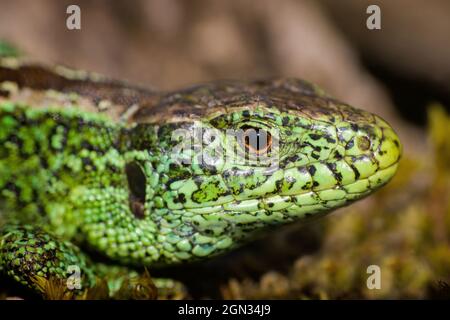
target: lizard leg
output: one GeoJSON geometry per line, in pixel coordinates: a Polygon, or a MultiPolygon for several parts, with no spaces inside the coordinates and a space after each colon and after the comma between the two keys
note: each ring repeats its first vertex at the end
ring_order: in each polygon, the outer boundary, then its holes
{"type": "Polygon", "coordinates": [[[152,279],[147,271],[141,273],[124,266],[113,266],[100,263],[92,263],[88,257],[75,245],[67,241],[62,241],[38,227],[32,226],[6,225],[0,229],[0,270],[21,284],[33,290],[47,299],[105,299],[109,298],[118,299],[179,299],[186,298],[187,294],[183,285],[175,280],[158,278],[152,279]]]}
{"type": "Polygon", "coordinates": [[[83,288],[92,287],[95,283],[95,276],[93,271],[87,264],[88,259],[76,246],[67,241],[62,241],[41,229],[33,226],[7,225],[0,228],[0,270],[16,281],[29,288],[46,297],[50,291],[55,294],[60,298],[67,296],[76,296],[83,292],[83,288]],[[57,284],[59,295],[55,290],[51,290],[54,284],[57,284]]]}

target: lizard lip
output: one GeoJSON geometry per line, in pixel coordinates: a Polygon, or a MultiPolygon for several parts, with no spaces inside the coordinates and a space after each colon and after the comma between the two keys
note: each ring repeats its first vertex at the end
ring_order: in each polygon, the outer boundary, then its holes
{"type": "Polygon", "coordinates": [[[347,184],[320,190],[306,190],[293,194],[269,195],[266,197],[242,200],[235,200],[212,207],[192,208],[184,208],[193,213],[200,214],[208,214],[225,210],[229,211],[252,212],[260,210],[275,211],[285,210],[292,213],[300,209],[313,208],[319,204],[322,205],[324,210],[330,210],[344,205],[351,201],[358,199],[367,195],[387,183],[396,173],[398,166],[397,161],[365,178],[347,184]]]}

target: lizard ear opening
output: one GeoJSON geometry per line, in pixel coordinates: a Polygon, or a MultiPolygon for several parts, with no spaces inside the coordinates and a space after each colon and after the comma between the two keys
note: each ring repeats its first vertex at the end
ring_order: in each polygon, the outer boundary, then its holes
{"type": "Polygon", "coordinates": [[[125,170],[127,178],[130,194],[129,198],[130,204],[130,208],[132,212],[136,218],[140,219],[144,218],[145,213],[144,211],[144,207],[146,192],[146,177],[141,167],[137,162],[131,162],[126,165],[125,170]]]}

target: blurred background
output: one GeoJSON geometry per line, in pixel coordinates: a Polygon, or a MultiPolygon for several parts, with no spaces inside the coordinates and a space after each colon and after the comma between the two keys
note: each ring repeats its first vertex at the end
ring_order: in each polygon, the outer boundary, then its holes
{"type": "Polygon", "coordinates": [[[399,173],[389,185],[373,196],[348,208],[342,209],[321,221],[304,226],[292,226],[213,261],[163,270],[152,271],[152,275],[172,276],[185,282],[192,298],[450,298],[450,141],[450,120],[448,116],[450,105],[450,2],[445,0],[388,0],[384,1],[350,0],[240,0],[219,1],[147,0],[120,1],[0,0],[0,39],[9,41],[30,57],[46,63],[58,63],[169,91],[194,83],[226,78],[235,79],[292,76],[315,82],[339,99],[382,116],[397,130],[404,146],[404,154],[399,173]],[[66,25],[66,7],[75,3],[81,7],[81,30],[67,30],[66,25]],[[369,290],[366,285],[368,265],[380,265],[382,274],[381,290],[369,290]],[[381,30],[368,30],[366,9],[371,3],[381,7],[381,30]]]}

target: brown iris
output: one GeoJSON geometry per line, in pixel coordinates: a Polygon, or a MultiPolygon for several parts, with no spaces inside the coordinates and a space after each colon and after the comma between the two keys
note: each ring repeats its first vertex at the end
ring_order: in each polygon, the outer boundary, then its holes
{"type": "Polygon", "coordinates": [[[241,128],[243,132],[241,140],[242,144],[248,152],[250,152],[254,154],[259,155],[267,153],[270,149],[272,144],[272,137],[270,133],[265,130],[259,128],[255,128],[246,126],[241,128]]]}

